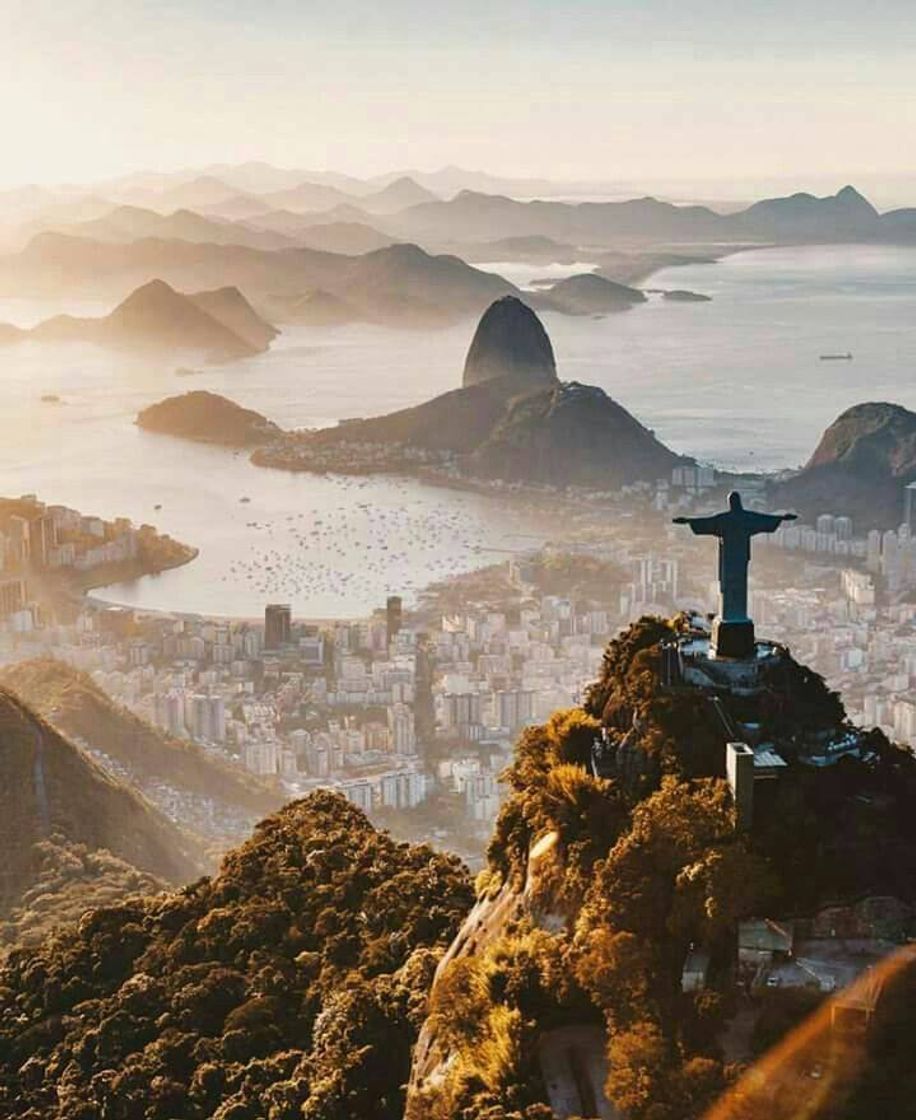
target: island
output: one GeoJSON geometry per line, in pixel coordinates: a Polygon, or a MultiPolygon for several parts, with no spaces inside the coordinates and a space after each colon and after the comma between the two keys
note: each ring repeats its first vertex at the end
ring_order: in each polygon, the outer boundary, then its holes
{"type": "Polygon", "coordinates": [[[166,398],[142,410],[136,418],[136,424],[146,430],[198,441],[233,447],[252,447],[271,442],[283,434],[282,429],[257,412],[243,407],[221,395],[199,389],[166,398]]]}
{"type": "Polygon", "coordinates": [[[712,297],[705,294],[683,289],[675,289],[673,290],[662,290],[662,296],[664,300],[675,302],[711,302],[712,297]]]}
{"type": "Polygon", "coordinates": [[[548,289],[539,292],[535,298],[535,306],[540,310],[555,311],[570,315],[599,315],[626,310],[645,302],[647,298],[642,291],[595,273],[584,273],[571,276],[557,282],[548,289]]]}

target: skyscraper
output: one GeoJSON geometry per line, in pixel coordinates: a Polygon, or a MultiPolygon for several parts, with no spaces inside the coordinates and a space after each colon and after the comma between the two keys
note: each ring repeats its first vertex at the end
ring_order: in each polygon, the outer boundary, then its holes
{"type": "Polygon", "coordinates": [[[291,642],[291,607],[287,604],[268,604],[265,609],[265,631],[264,648],[268,650],[275,650],[291,642]]]}
{"type": "Polygon", "coordinates": [[[402,626],[402,601],[401,597],[392,595],[387,598],[386,609],[387,641],[389,645],[400,630],[402,626]]]}

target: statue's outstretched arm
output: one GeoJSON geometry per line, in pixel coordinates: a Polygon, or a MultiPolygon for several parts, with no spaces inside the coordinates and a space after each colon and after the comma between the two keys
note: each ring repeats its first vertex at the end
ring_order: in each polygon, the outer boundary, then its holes
{"type": "Polygon", "coordinates": [[[672,519],[674,524],[685,524],[689,525],[695,535],[719,535],[720,527],[720,515],[715,515],[708,517],[700,517],[694,518],[680,517],[672,519]]]}
{"type": "Polygon", "coordinates": [[[746,516],[750,521],[750,528],[753,533],[763,532],[767,533],[774,532],[780,526],[783,521],[797,520],[797,515],[793,513],[779,514],[765,514],[747,511],[746,516]]]}

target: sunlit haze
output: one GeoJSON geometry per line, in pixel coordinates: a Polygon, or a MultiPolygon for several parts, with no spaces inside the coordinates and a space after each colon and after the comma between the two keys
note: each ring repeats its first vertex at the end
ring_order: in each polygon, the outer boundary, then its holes
{"type": "Polygon", "coordinates": [[[471,1],[463,4],[409,0],[324,4],[279,0],[243,3],[232,0],[4,0],[0,49],[0,99],[6,156],[0,171],[4,184],[94,180],[146,167],[161,169],[260,158],[284,167],[333,168],[356,174],[452,164],[509,173],[748,196],[771,184],[833,189],[853,180],[892,204],[905,197],[904,182],[913,171],[906,138],[916,133],[916,26],[908,0],[740,3],[621,2],[471,1]]]}
{"type": "Polygon", "coordinates": [[[909,1120],[916,1112],[916,0],[0,0],[0,992],[0,1120],[909,1120]]]}

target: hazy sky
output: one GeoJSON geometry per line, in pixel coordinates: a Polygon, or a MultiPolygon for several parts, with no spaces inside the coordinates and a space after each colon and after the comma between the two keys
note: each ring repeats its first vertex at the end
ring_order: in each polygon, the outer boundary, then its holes
{"type": "Polygon", "coordinates": [[[512,174],[651,182],[734,178],[825,177],[916,175],[916,23],[913,0],[564,0],[371,0],[0,0],[0,116],[5,156],[0,169],[1,183],[91,179],[140,168],[162,168],[259,158],[284,166],[329,167],[358,174],[409,166],[431,169],[448,163],[512,174]]]}

